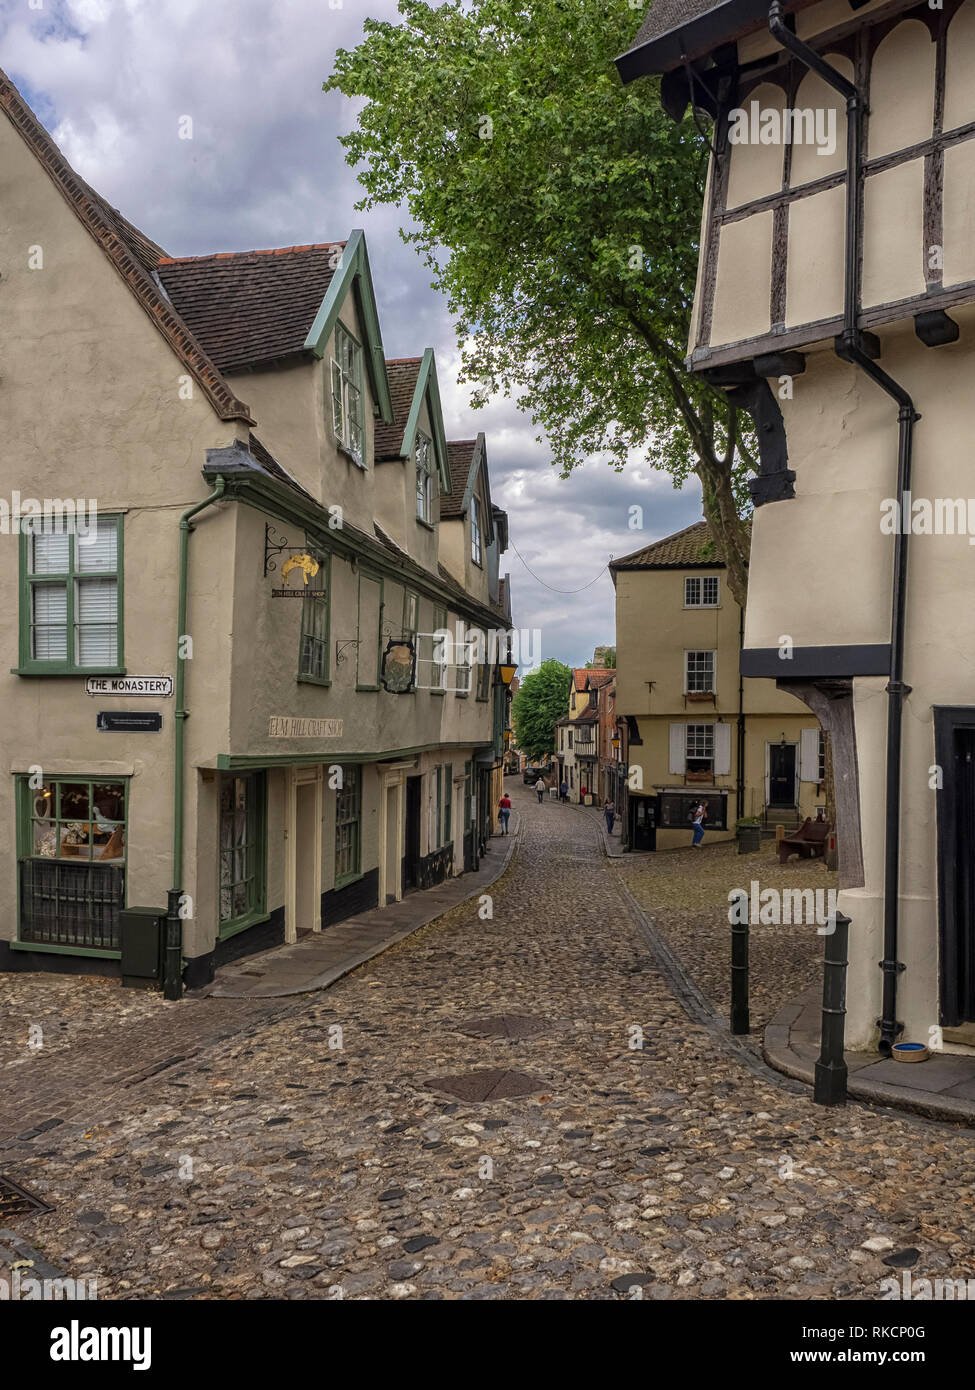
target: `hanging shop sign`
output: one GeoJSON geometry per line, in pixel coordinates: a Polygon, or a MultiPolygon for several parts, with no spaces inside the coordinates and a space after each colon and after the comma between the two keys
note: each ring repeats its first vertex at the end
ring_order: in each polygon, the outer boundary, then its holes
{"type": "Polygon", "coordinates": [[[173,678],[169,676],[126,675],[122,676],[89,677],[86,682],[86,692],[89,696],[106,695],[117,695],[141,697],[170,697],[173,693],[173,678]]]}
{"type": "Polygon", "coordinates": [[[416,656],[415,644],[409,639],[389,638],[383,654],[381,680],[386,691],[393,693],[409,693],[414,687],[416,656]]]}

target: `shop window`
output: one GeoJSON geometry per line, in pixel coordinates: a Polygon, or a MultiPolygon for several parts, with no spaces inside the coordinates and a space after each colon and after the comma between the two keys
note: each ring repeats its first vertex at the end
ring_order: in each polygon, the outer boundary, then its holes
{"type": "Polygon", "coordinates": [[[243,775],[225,775],[221,778],[219,842],[219,926],[222,935],[250,924],[264,913],[265,825],[265,786],[263,773],[257,772],[243,775]]]}
{"type": "Polygon", "coordinates": [[[118,914],[125,901],[125,871],[127,832],[127,782],[76,778],[46,780],[41,788],[32,788],[28,778],[19,779],[18,793],[21,812],[18,825],[19,893],[20,897],[19,940],[36,944],[77,948],[81,950],[119,950],[118,914]]]}
{"type": "Polygon", "coordinates": [[[339,887],[358,876],[361,871],[361,771],[358,765],[348,765],[341,768],[341,783],[336,792],[335,887],[339,887]]]}

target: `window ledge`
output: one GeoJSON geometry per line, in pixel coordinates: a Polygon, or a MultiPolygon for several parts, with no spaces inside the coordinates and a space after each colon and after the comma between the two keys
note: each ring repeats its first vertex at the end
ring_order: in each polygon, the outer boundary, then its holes
{"type": "Polygon", "coordinates": [[[416,519],[417,524],[428,530],[432,533],[436,533],[436,525],[433,523],[428,521],[421,517],[417,516],[416,519]]]}
{"type": "Polygon", "coordinates": [[[362,879],[365,875],[361,870],[356,872],[340,876],[335,879],[332,891],[336,891],[362,879]]]}
{"type": "Polygon", "coordinates": [[[251,927],[270,919],[271,914],[262,909],[254,911],[242,919],[225,924],[218,929],[218,941],[226,940],[251,927]]]}
{"type": "Polygon", "coordinates": [[[330,687],[332,683],[331,678],[327,677],[321,678],[306,674],[299,674],[296,679],[298,683],[304,683],[326,688],[330,687]]]}
{"type": "Polygon", "coordinates": [[[10,668],[10,673],[19,676],[41,676],[96,677],[126,675],[126,667],[70,667],[61,663],[53,662],[49,664],[38,664],[15,668],[10,668]]]}
{"type": "Polygon", "coordinates": [[[24,941],[17,939],[6,943],[11,950],[80,956],[108,959],[121,959],[121,951],[104,948],[93,948],[77,947],[48,943],[37,943],[24,941]]]}

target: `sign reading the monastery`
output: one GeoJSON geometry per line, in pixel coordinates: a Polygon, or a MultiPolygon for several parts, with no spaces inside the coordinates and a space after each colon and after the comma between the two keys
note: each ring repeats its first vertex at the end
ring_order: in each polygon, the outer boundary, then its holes
{"type": "Polygon", "coordinates": [[[295,738],[330,738],[341,737],[343,732],[343,720],[334,718],[311,718],[280,716],[270,716],[268,722],[268,735],[272,737],[295,738]]]}
{"type": "Polygon", "coordinates": [[[168,697],[173,695],[173,678],[169,676],[133,676],[88,677],[86,684],[86,693],[91,696],[100,695],[116,695],[150,697],[168,697]]]}

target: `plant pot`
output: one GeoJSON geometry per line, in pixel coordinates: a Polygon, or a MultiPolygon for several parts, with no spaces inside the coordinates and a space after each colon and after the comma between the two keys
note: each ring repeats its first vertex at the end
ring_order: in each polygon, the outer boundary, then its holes
{"type": "Polygon", "coordinates": [[[757,853],[761,847],[761,826],[756,824],[740,826],[737,831],[738,853],[743,854],[757,853]]]}

